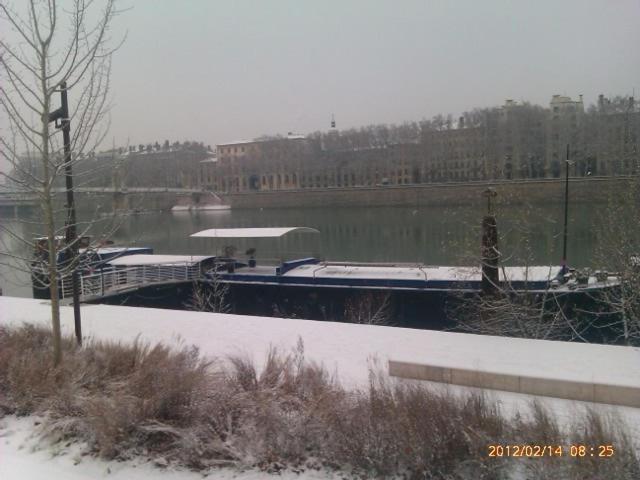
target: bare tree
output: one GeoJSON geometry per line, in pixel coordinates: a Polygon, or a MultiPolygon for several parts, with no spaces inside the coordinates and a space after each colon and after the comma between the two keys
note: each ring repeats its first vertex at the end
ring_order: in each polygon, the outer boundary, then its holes
{"type": "Polygon", "coordinates": [[[231,313],[231,306],[228,300],[229,288],[229,284],[220,281],[218,274],[214,268],[212,275],[206,283],[199,282],[197,281],[193,282],[191,298],[185,303],[185,307],[189,310],[202,312],[227,313],[231,313]]]}
{"type": "MultiPolygon", "coordinates": [[[[0,136],[1,155],[11,164],[13,171],[4,174],[14,186],[37,197],[41,211],[42,225],[46,239],[41,252],[45,258],[46,273],[43,277],[50,290],[54,353],[54,361],[57,365],[61,360],[60,335],[59,281],[77,267],[78,258],[70,258],[69,252],[77,251],[77,240],[71,243],[57,241],[66,227],[61,219],[67,210],[57,211],[56,189],[70,167],[85,159],[102,141],[108,128],[107,121],[111,56],[119,45],[111,47],[110,28],[117,12],[114,0],[74,0],[61,5],[55,0],[27,0],[14,5],[7,1],[0,0],[0,28],[3,34],[0,40],[0,105],[7,124],[0,136]],[[64,155],[62,140],[50,123],[57,115],[60,127],[71,122],[70,155],[64,155]],[[58,114],[56,98],[61,89],[73,92],[67,117],[58,114]],[[31,165],[24,162],[24,151],[30,152],[31,165]],[[60,264],[59,255],[67,255],[66,263],[60,264]]],[[[28,246],[33,240],[1,227],[4,233],[28,246]]],[[[77,223],[78,238],[91,227],[91,222],[77,223]]],[[[27,260],[4,254],[7,260],[27,260]]]]}
{"type": "Polygon", "coordinates": [[[345,302],[344,311],[344,321],[351,323],[374,325],[389,325],[392,314],[391,298],[389,292],[379,291],[373,291],[356,294],[347,298],[345,302]]]}
{"type": "MultiPolygon", "coordinates": [[[[469,291],[460,293],[448,302],[447,315],[457,329],[472,333],[523,338],[574,341],[584,341],[604,338],[604,331],[599,331],[609,313],[608,307],[602,298],[587,298],[587,294],[581,294],[579,290],[560,289],[562,279],[555,279],[561,267],[541,267],[534,248],[542,239],[536,237],[534,230],[536,225],[543,225],[547,228],[553,228],[555,221],[544,216],[530,204],[525,204],[516,209],[498,208],[498,230],[501,240],[499,265],[500,281],[495,284],[495,289],[491,293],[469,291]],[[512,265],[516,268],[510,271],[505,265],[512,265]],[[545,286],[541,288],[539,281],[544,281],[545,286]],[[544,270],[546,278],[540,278],[544,270]]],[[[462,264],[478,266],[469,270],[469,277],[480,275],[487,255],[478,255],[481,233],[476,226],[470,225],[469,230],[475,233],[454,246],[459,252],[468,252],[461,260],[462,264]]],[[[546,254],[550,257],[559,256],[550,243],[546,254]]],[[[573,282],[590,272],[572,272],[573,282]]]]}
{"type": "MultiPolygon", "coordinates": [[[[625,188],[621,185],[611,197],[608,202],[606,214],[598,217],[595,231],[598,238],[596,255],[602,265],[607,265],[620,279],[619,287],[606,289],[603,293],[603,302],[607,304],[611,314],[608,326],[613,334],[612,342],[628,345],[640,345],[640,212],[637,207],[640,200],[640,179],[636,175],[628,181],[625,188]]],[[[640,167],[640,154],[637,147],[633,150],[629,149],[630,154],[619,159],[620,162],[632,164],[636,172],[640,167]]]]}

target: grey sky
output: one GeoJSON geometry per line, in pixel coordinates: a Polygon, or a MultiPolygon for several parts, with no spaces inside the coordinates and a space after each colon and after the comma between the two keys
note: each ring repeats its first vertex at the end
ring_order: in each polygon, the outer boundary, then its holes
{"type": "Polygon", "coordinates": [[[545,105],[553,93],[584,94],[586,102],[593,102],[599,94],[630,94],[634,86],[640,96],[640,2],[636,0],[439,1],[311,0],[228,1],[186,0],[128,0],[132,8],[117,19],[118,30],[128,28],[128,40],[114,58],[112,81],[115,105],[108,144],[114,138],[117,145],[145,143],[153,141],[196,139],[209,144],[290,131],[303,133],[328,128],[331,114],[335,112],[338,128],[421,119],[439,113],[457,113],[473,107],[501,104],[505,98],[524,99],[545,105]]]}

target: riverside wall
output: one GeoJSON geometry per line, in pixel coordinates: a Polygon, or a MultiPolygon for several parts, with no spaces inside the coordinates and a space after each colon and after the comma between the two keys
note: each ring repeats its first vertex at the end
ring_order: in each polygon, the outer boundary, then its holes
{"type": "MultiPolygon", "coordinates": [[[[457,206],[474,205],[484,200],[483,193],[489,186],[497,192],[496,203],[515,205],[526,203],[539,204],[563,203],[564,199],[564,178],[536,180],[409,185],[397,186],[360,187],[270,191],[225,194],[219,196],[235,209],[270,208],[302,208],[400,206],[457,206]]],[[[139,192],[91,193],[77,193],[76,203],[79,210],[94,211],[99,205],[100,211],[167,211],[180,202],[193,201],[193,195],[168,191],[148,193],[139,192]]],[[[590,178],[570,178],[570,202],[600,203],[620,198],[636,178],[622,177],[594,177],[590,178]]]]}
{"type": "Polygon", "coordinates": [[[484,389],[497,390],[533,395],[589,402],[640,408],[640,386],[624,386],[600,382],[588,382],[572,380],[570,378],[560,379],[549,378],[544,376],[533,376],[485,371],[481,369],[452,368],[435,365],[389,360],[388,365],[389,375],[398,378],[429,381],[454,385],[467,386],[484,389]]]}
{"type": "MultiPolygon", "coordinates": [[[[565,179],[543,179],[534,180],[491,182],[477,182],[368,187],[335,188],[237,193],[222,195],[223,199],[235,209],[250,208],[318,208],[356,206],[456,206],[473,205],[483,201],[483,192],[491,186],[498,194],[495,200],[496,204],[550,203],[564,203],[565,179]]],[[[583,178],[570,178],[569,185],[571,202],[604,202],[621,197],[623,191],[628,188],[634,179],[627,177],[597,177],[583,178]]]]}

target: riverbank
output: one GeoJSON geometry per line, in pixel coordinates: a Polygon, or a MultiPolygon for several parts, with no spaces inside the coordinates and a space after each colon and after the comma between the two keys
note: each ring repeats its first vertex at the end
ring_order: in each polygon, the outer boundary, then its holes
{"type": "MultiPolygon", "coordinates": [[[[640,388],[640,372],[635,367],[640,359],[640,348],[513,338],[379,326],[294,319],[103,305],[82,305],[83,331],[88,339],[111,341],[132,341],[139,337],[142,341],[172,345],[196,345],[204,356],[219,357],[248,354],[260,370],[273,347],[285,352],[292,351],[300,341],[305,345],[305,358],[339,374],[339,380],[345,385],[360,387],[368,385],[372,365],[386,373],[389,360],[499,374],[614,385],[631,388],[640,388]]],[[[0,297],[0,326],[18,327],[25,323],[48,327],[50,320],[50,305],[48,301],[13,297],[0,297]]],[[[62,332],[71,335],[74,327],[73,308],[65,305],[61,310],[62,332]]],[[[520,399],[527,403],[532,396],[500,392],[505,398],[520,399]]],[[[544,398],[562,404],[564,400],[544,398]]],[[[627,409],[640,415],[640,409],[627,409]]]]}
{"type": "MultiPolygon", "coordinates": [[[[483,192],[488,188],[492,188],[499,194],[495,200],[498,205],[515,205],[530,204],[541,205],[560,204],[564,202],[565,179],[560,178],[483,182],[475,182],[342,188],[266,191],[239,193],[231,193],[220,196],[235,209],[248,208],[305,208],[394,206],[435,207],[474,206],[483,201],[483,192]]],[[[571,203],[591,202],[596,203],[603,203],[617,198],[622,190],[627,189],[634,177],[575,177],[570,179],[571,203]]]]}
{"type": "MultiPolygon", "coordinates": [[[[272,191],[254,191],[238,193],[218,193],[225,203],[235,209],[286,208],[401,206],[408,207],[445,207],[474,206],[483,200],[483,192],[488,188],[493,188],[498,194],[496,205],[520,205],[524,204],[551,205],[564,203],[564,178],[549,179],[540,179],[462,182],[456,183],[397,185],[366,187],[295,189],[272,191]]],[[[114,192],[101,192],[77,193],[79,211],[94,212],[98,204],[103,212],[115,211],[135,213],[146,212],[169,211],[176,205],[198,205],[210,195],[206,192],[180,193],[173,190],[145,192],[133,189],[114,192]]],[[[633,181],[635,177],[572,177],[570,181],[571,203],[603,203],[616,198],[633,181]]],[[[10,214],[10,210],[5,209],[5,214],[10,214]]]]}
{"type": "MultiPolygon", "coordinates": [[[[82,307],[85,348],[76,349],[70,337],[65,342],[65,363],[59,370],[49,368],[49,304],[45,301],[1,297],[0,302],[1,351],[11,374],[0,377],[15,382],[22,408],[44,417],[26,426],[10,416],[0,428],[9,452],[17,449],[25,432],[44,440],[36,447],[58,453],[54,466],[61,464],[72,473],[95,471],[96,465],[107,472],[137,467],[104,459],[143,460],[144,479],[154,477],[152,465],[173,471],[176,479],[191,478],[180,468],[194,468],[213,478],[227,478],[211,472],[222,465],[263,473],[300,472],[300,478],[329,478],[335,471],[388,477],[404,473],[439,472],[462,478],[476,478],[464,465],[512,478],[518,472],[528,472],[535,478],[583,478],[589,472],[605,478],[632,479],[638,473],[637,446],[640,409],[572,401],[428,382],[394,381],[386,374],[386,361],[393,358],[467,369],[637,385],[639,378],[631,366],[637,363],[638,349],[584,345],[360,325],[97,305],[82,307]],[[543,459],[512,458],[502,453],[491,458],[490,445],[559,445],[543,459]],[[594,458],[576,459],[570,444],[612,445],[614,458],[602,458],[596,446],[594,458]],[[54,378],[68,381],[68,388],[54,389],[54,378]],[[70,439],[88,442],[76,449],[70,439]],[[36,326],[23,328],[25,321],[36,326]]],[[[32,462],[18,454],[19,460],[8,465],[31,465],[45,473],[47,457],[32,462]]],[[[62,307],[63,332],[70,334],[73,328],[72,308],[62,307]]]]}

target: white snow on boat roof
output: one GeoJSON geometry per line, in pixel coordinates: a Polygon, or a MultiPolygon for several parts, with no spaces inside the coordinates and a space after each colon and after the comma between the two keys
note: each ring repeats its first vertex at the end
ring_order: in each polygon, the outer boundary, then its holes
{"type": "Polygon", "coordinates": [[[187,264],[192,265],[214,257],[215,256],[169,255],[137,254],[117,258],[108,262],[109,265],[118,266],[131,266],[154,265],[164,265],[187,264]]]}
{"type": "MultiPolygon", "coordinates": [[[[337,263],[326,262],[317,264],[302,265],[287,272],[282,276],[289,277],[380,279],[399,280],[455,281],[480,281],[482,276],[480,267],[456,267],[419,265],[413,266],[389,265],[376,265],[337,263]]],[[[561,266],[544,266],[510,267],[499,268],[499,281],[551,281],[560,272],[561,266]]]]}
{"type": "Polygon", "coordinates": [[[257,238],[280,237],[290,232],[315,233],[319,233],[319,231],[315,229],[307,227],[270,227],[268,228],[239,228],[211,229],[205,230],[189,235],[192,237],[225,238],[257,238]]]}
{"type": "MultiPolygon", "coordinates": [[[[88,249],[98,254],[104,254],[126,252],[138,251],[143,250],[149,250],[149,247],[100,247],[93,249],[88,249]]],[[[89,250],[85,248],[80,248],[78,252],[83,253],[89,250]]]]}

